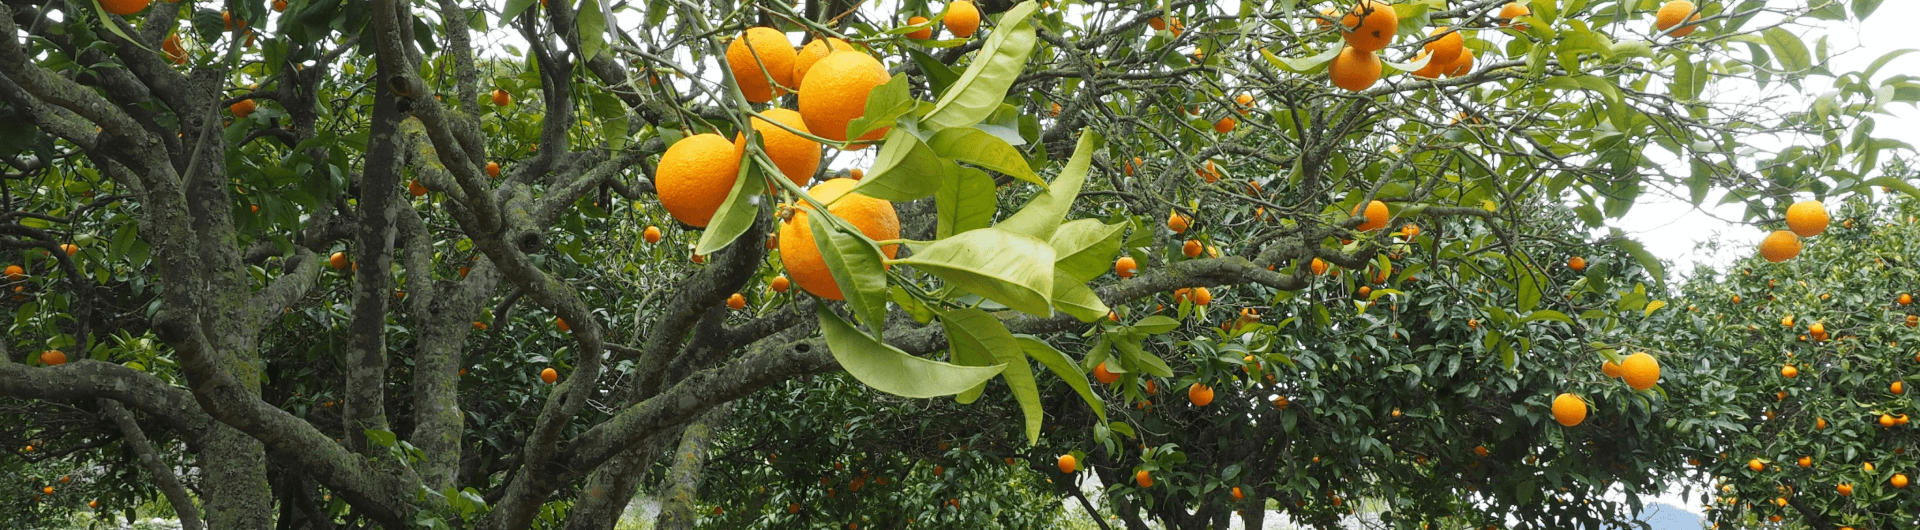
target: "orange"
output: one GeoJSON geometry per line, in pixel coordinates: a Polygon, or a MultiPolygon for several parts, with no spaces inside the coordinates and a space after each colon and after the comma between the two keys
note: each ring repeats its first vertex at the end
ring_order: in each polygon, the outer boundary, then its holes
{"type": "Polygon", "coordinates": [[[1603,374],[1611,378],[1621,378],[1623,373],[1622,367],[1618,364],[1610,360],[1606,360],[1603,364],[1602,368],[1603,374]]]}
{"type": "Polygon", "coordinates": [[[1567,264],[1569,268],[1575,271],[1582,271],[1586,268],[1587,264],[1583,257],[1576,256],[1569,258],[1567,264]]]}
{"type": "MultiPolygon", "coordinates": [[[[799,89],[798,107],[811,134],[837,141],[848,141],[848,123],[864,114],[868,94],[873,88],[889,82],[890,77],[885,68],[879,61],[864,53],[849,50],[834,52],[814,64],[799,89]]],[[[883,127],[858,138],[862,140],[877,140],[885,135],[889,128],[883,127]]],[[[858,144],[844,149],[863,149],[867,144],[858,144]]]]}
{"type": "Polygon", "coordinates": [[[257,104],[251,99],[246,99],[232,104],[229,108],[230,112],[236,117],[241,119],[245,119],[251,115],[257,108],[257,104]]]}
{"type": "Polygon", "coordinates": [[[1056,102],[1050,104],[1049,111],[1049,116],[1058,117],[1061,113],[1062,109],[1060,105],[1056,102]]]}
{"type": "Polygon", "coordinates": [[[1765,470],[1765,464],[1760,460],[1756,458],[1749,461],[1748,466],[1749,469],[1755,472],[1759,472],[1765,470]]]}
{"type": "Polygon", "coordinates": [[[1231,117],[1223,117],[1214,124],[1214,129],[1219,133],[1224,134],[1232,132],[1237,127],[1237,121],[1231,117]]]}
{"type": "Polygon", "coordinates": [[[1204,167],[1195,170],[1196,175],[1208,183],[1216,183],[1221,177],[1221,172],[1218,166],[1212,160],[1208,160],[1204,167]]]}
{"type": "Polygon", "coordinates": [[[1786,221],[1791,231],[1801,237],[1810,237],[1818,235],[1824,232],[1830,222],[1830,218],[1822,203],[1818,201],[1802,201],[1791,205],[1786,212],[1786,221]]]}
{"type": "Polygon", "coordinates": [[[1430,37],[1437,37],[1425,44],[1423,50],[1430,54],[1432,58],[1429,67],[1433,64],[1453,64],[1464,50],[1464,36],[1458,31],[1454,31],[1449,27],[1442,26],[1430,31],[1430,37]]]}
{"type": "Polygon", "coordinates": [[[650,244],[657,243],[661,240],[662,236],[661,230],[656,226],[648,226],[643,233],[643,237],[646,242],[650,244]]]}
{"type": "Polygon", "coordinates": [[[74,256],[79,250],[78,245],[70,244],[61,244],[60,249],[68,256],[74,256]]]}
{"type": "Polygon", "coordinates": [[[1119,375],[1109,371],[1106,366],[1106,363],[1102,362],[1093,369],[1093,373],[1095,380],[1103,384],[1111,384],[1119,379],[1119,375]]]}
{"type": "Polygon", "coordinates": [[[248,23],[242,19],[235,19],[230,12],[226,11],[222,12],[223,23],[226,31],[234,31],[236,27],[243,28],[247,27],[248,23]]]}
{"type": "Polygon", "coordinates": [[[541,371],[539,375],[542,381],[548,384],[556,383],[558,376],[556,369],[551,368],[546,368],[541,371]]]}
{"type": "Polygon", "coordinates": [[[726,55],[727,63],[736,83],[747,100],[754,103],[763,103],[786,93],[786,88],[791,87],[796,53],[791,42],[784,33],[770,27],[751,27],[729,44],[726,55]]]}
{"type": "Polygon", "coordinates": [[[1137,268],[1136,260],[1130,256],[1121,256],[1116,262],[1114,268],[1117,275],[1123,279],[1131,278],[1135,275],[1137,268]]]}
{"type": "Polygon", "coordinates": [[[942,23],[956,38],[970,38],[979,28],[981,15],[980,11],[971,1],[959,0],[949,4],[945,14],[942,19],[942,23]]]}
{"type": "MultiPolygon", "coordinates": [[[[771,122],[757,115],[751,119],[752,128],[761,137],[766,153],[781,173],[797,186],[805,186],[813,177],[818,170],[822,156],[820,144],[781,127],[777,123],[799,131],[811,134],[801,115],[792,109],[777,108],[760,113],[773,121],[771,122]]],[[[745,135],[737,134],[734,141],[736,150],[744,152],[746,145],[745,135]]]]}
{"type": "Polygon", "coordinates": [[[1896,299],[1898,305],[1910,305],[1912,302],[1912,295],[1905,293],[1898,295],[1897,300],[1896,299]]]}
{"type": "Polygon", "coordinates": [[[1823,418],[1816,418],[1816,430],[1823,430],[1827,428],[1827,421],[1823,418]]]}
{"type": "Polygon", "coordinates": [[[415,197],[420,197],[425,195],[428,193],[428,189],[421,185],[417,180],[409,181],[408,191],[410,196],[415,197]]]}
{"type": "Polygon", "coordinates": [[[1646,353],[1642,352],[1631,355],[1621,363],[1623,380],[1636,390],[1645,390],[1654,386],[1660,377],[1660,368],[1656,359],[1646,353]]]}
{"type": "Polygon", "coordinates": [[[1154,482],[1150,474],[1147,470],[1140,470],[1136,472],[1135,477],[1136,483],[1143,488],[1150,488],[1153,486],[1154,482]]]}
{"type": "Polygon", "coordinates": [[[1562,393],[1556,397],[1552,404],[1552,412],[1557,422],[1567,427],[1577,426],[1584,421],[1588,411],[1588,407],[1583,399],[1570,393],[1562,393]]]}
{"type": "Polygon", "coordinates": [[[1252,105],[1254,99],[1251,95],[1242,93],[1235,97],[1238,112],[1244,115],[1252,105]]]}
{"type": "MultiPolygon", "coordinates": [[[[1521,5],[1516,2],[1511,2],[1504,5],[1497,16],[1502,26],[1510,25],[1512,20],[1522,17],[1531,15],[1531,11],[1529,7],[1521,5]]],[[[1516,28],[1522,31],[1528,29],[1523,25],[1516,28]]]]}
{"type": "Polygon", "coordinates": [[[1318,258],[1314,258],[1310,263],[1310,269],[1314,275],[1325,275],[1329,269],[1329,264],[1326,262],[1318,258]]]}
{"type": "Polygon", "coordinates": [[[1151,17],[1147,23],[1153,29],[1157,31],[1166,30],[1168,26],[1167,25],[1166,20],[1160,17],[1151,17]]]}
{"type": "Polygon", "coordinates": [[[188,58],[182,42],[177,34],[170,34],[163,43],[162,48],[168,59],[177,65],[182,65],[186,63],[188,58]]]}
{"type": "Polygon", "coordinates": [[[1231,490],[1231,494],[1236,501],[1241,501],[1245,499],[1245,497],[1243,493],[1239,487],[1233,487],[1231,490]]]}
{"type": "Polygon", "coordinates": [[[1209,387],[1202,384],[1196,383],[1189,387],[1188,396],[1191,402],[1196,406],[1203,407],[1208,405],[1214,400],[1214,391],[1209,387]]]}
{"type": "MultiPolygon", "coordinates": [[[[807,217],[813,206],[803,202],[793,209],[791,219],[780,224],[779,239],[781,260],[795,283],[804,290],[828,300],[843,300],[844,296],[821,256],[807,217]]],[[[833,179],[815,185],[807,192],[816,200],[828,205],[828,212],[850,223],[868,238],[878,241],[900,238],[899,218],[892,203],[848,192],[858,183],[850,179],[833,179]]],[[[882,250],[886,258],[893,258],[898,245],[886,245],[882,250]]]]}
{"type": "Polygon", "coordinates": [[[498,178],[501,173],[501,166],[496,162],[488,162],[485,168],[487,175],[492,178],[498,178]]]}
{"type": "Polygon", "coordinates": [[[770,282],[770,286],[773,291],[777,293],[784,293],[788,291],[790,286],[790,282],[786,276],[782,275],[783,276],[777,276],[770,282]]]}
{"type": "Polygon", "coordinates": [[[1700,27],[1695,23],[1701,18],[1693,3],[1686,0],[1673,0],[1662,6],[1656,13],[1656,29],[1676,37],[1684,37],[1690,35],[1700,27]],[[1668,30],[1682,24],[1684,19],[1686,25],[1675,29],[1668,30]]]}
{"type": "Polygon", "coordinates": [[[1870,462],[1865,462],[1862,466],[1863,471],[1870,472],[1874,471],[1874,465],[1870,462]]]}
{"type": "Polygon", "coordinates": [[[1781,376],[1788,378],[1796,378],[1799,372],[1797,368],[1791,364],[1787,364],[1780,370],[1781,376]]]}
{"type": "Polygon", "coordinates": [[[496,106],[503,107],[509,106],[512,102],[512,97],[510,93],[503,89],[496,89],[492,95],[492,101],[496,106]]]}
{"type": "Polygon", "coordinates": [[[746,302],[742,294],[738,293],[733,293],[727,300],[727,305],[730,309],[737,310],[743,310],[746,306],[746,302]]]}
{"type": "Polygon", "coordinates": [[[791,75],[791,82],[796,87],[802,83],[806,74],[817,61],[829,55],[833,52],[854,49],[849,43],[841,39],[828,37],[823,39],[817,38],[810,41],[799,50],[793,62],[793,71],[791,75]]]}
{"type": "MultiPolygon", "coordinates": [[[[1368,203],[1365,208],[1364,222],[1354,228],[1358,230],[1365,231],[1374,231],[1385,227],[1389,217],[1388,207],[1381,201],[1375,200],[1368,203]]],[[[1351,214],[1357,216],[1361,215],[1360,206],[1356,205],[1351,214]]]]}
{"type": "Polygon", "coordinates": [[[472,323],[472,329],[476,331],[482,331],[486,330],[488,326],[484,322],[476,321],[472,323]]]}
{"type": "Polygon", "coordinates": [[[555,324],[558,330],[565,332],[570,330],[570,326],[563,318],[557,317],[555,319],[555,324]]]}
{"type": "Polygon", "coordinates": [[[1385,284],[1390,278],[1392,271],[1391,265],[1390,265],[1377,269],[1372,279],[1374,284],[1385,284]]]}
{"type": "Polygon", "coordinates": [[[150,0],[100,0],[100,4],[106,11],[115,15],[119,15],[124,16],[136,14],[146,9],[150,4],[150,0]]]}
{"type": "Polygon", "coordinates": [[[1190,227],[1190,221],[1188,217],[1180,214],[1176,211],[1171,211],[1167,223],[1167,227],[1176,234],[1183,233],[1190,227]]]}
{"type": "MultiPolygon", "coordinates": [[[[1424,79],[1437,79],[1441,77],[1453,67],[1452,61],[1441,61],[1436,58],[1429,60],[1427,64],[1420,68],[1409,73],[1413,76],[1424,79]]],[[[1431,55],[1428,51],[1422,51],[1415,57],[1414,61],[1418,61],[1431,55]]],[[[1453,122],[1457,123],[1458,119],[1453,122]]]]}
{"type": "Polygon", "coordinates": [[[1884,428],[1890,428],[1896,425],[1896,420],[1891,415],[1883,414],[1879,417],[1878,424],[1884,428]]]}
{"type": "Polygon", "coordinates": [[[67,357],[61,350],[55,350],[47,350],[42,353],[39,358],[41,363],[48,366],[57,366],[67,363],[67,357]]]}
{"type": "Polygon", "coordinates": [[[1791,232],[1782,230],[1772,232],[1760,242],[1760,253],[1763,258],[1770,262],[1778,263],[1796,257],[1802,250],[1803,246],[1798,236],[1791,232]]]}
{"type": "Polygon", "coordinates": [[[698,228],[705,228],[730,192],[739,170],[740,154],[735,145],[717,134],[705,133],[687,137],[673,144],[662,156],[656,171],[655,188],[661,203],[675,219],[698,228]]]}
{"type": "MultiPolygon", "coordinates": [[[[1449,68],[1445,69],[1442,73],[1450,77],[1459,77],[1467,75],[1471,73],[1474,65],[1475,55],[1472,49],[1464,49],[1459,56],[1449,68]]],[[[1479,121],[1476,117],[1475,122],[1479,121]]]]}
{"type": "Polygon", "coordinates": [[[1891,485],[1896,488],[1905,488],[1909,483],[1909,478],[1904,474],[1895,474],[1890,480],[1891,485]]]}
{"type": "Polygon", "coordinates": [[[1196,240],[1188,239],[1183,245],[1182,251],[1185,256],[1189,258],[1193,258],[1199,256],[1203,249],[1201,243],[1196,240]]]}
{"type": "Polygon", "coordinates": [[[1328,72],[1334,86],[1350,91],[1361,91],[1371,87],[1382,77],[1382,63],[1374,53],[1347,46],[1331,62],[1328,72]]]}
{"type": "Polygon", "coordinates": [[[1205,287],[1198,287],[1193,289],[1192,294],[1192,300],[1196,305],[1205,306],[1209,305],[1212,298],[1209,290],[1205,287]]]}
{"type": "MultiPolygon", "coordinates": [[[[927,26],[906,34],[907,38],[922,40],[932,39],[932,26],[927,26]]],[[[908,19],[908,26],[918,26],[926,23],[930,20],[921,16],[913,16],[908,19]]]]}
{"type": "Polygon", "coordinates": [[[285,12],[288,7],[286,0],[275,0],[272,5],[273,9],[277,12],[285,12]]]}
{"type": "Polygon", "coordinates": [[[1808,456],[1799,457],[1798,462],[1799,467],[1806,468],[1810,468],[1812,464],[1812,459],[1808,456]]]}
{"type": "Polygon", "coordinates": [[[350,262],[343,252],[334,252],[329,259],[329,266],[335,269],[346,269],[350,264],[350,262]]]}
{"type": "Polygon", "coordinates": [[[1069,474],[1074,473],[1077,469],[1077,465],[1076,458],[1070,454],[1064,454],[1057,458],[1057,465],[1061,472],[1069,474]]]}
{"type": "Polygon", "coordinates": [[[1836,490],[1840,496],[1849,496],[1853,493],[1853,488],[1851,484],[1843,484],[1836,485],[1836,490]]]}
{"type": "Polygon", "coordinates": [[[1348,46],[1366,52],[1380,51],[1390,45],[1398,27],[1398,16],[1391,6],[1380,0],[1361,0],[1341,21],[1344,30],[1343,36],[1348,46]]]}
{"type": "Polygon", "coordinates": [[[1890,386],[1890,392],[1897,395],[1904,394],[1904,386],[1903,382],[1899,381],[1894,381],[1890,386]]]}
{"type": "Polygon", "coordinates": [[[1482,457],[1487,457],[1490,453],[1488,449],[1483,445],[1481,446],[1477,446],[1474,448],[1474,452],[1477,456],[1482,457]]]}

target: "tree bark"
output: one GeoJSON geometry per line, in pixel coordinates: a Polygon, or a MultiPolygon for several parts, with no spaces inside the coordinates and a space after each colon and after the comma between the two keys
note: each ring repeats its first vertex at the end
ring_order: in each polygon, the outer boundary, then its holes
{"type": "Polygon", "coordinates": [[[172,469],[163,462],[130,411],[113,399],[101,398],[97,401],[104,413],[112,420],[122,433],[126,445],[135,455],[142,466],[155,481],[156,485],[163,493],[179,518],[182,530],[204,530],[205,526],[200,517],[199,509],[172,469]]]}
{"type": "Polygon", "coordinates": [[[655,530],[692,530],[697,516],[694,509],[705,465],[708,460],[715,430],[726,422],[731,405],[724,404],[710,410],[700,419],[688,425],[684,431],[678,448],[675,452],[666,479],[665,487],[660,496],[662,504],[655,526],[655,530]]]}

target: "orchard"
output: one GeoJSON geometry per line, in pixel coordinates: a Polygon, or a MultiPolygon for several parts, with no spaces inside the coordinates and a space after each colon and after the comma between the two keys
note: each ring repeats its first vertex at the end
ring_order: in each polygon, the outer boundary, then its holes
{"type": "Polygon", "coordinates": [[[0,359],[0,525],[75,529],[161,516],[187,529],[568,529],[657,528],[1337,528],[1357,521],[1392,529],[1609,528],[1632,526],[1655,494],[1697,497],[1720,528],[1899,529],[1920,524],[1912,383],[1920,382],[1919,215],[1909,144],[1876,133],[1876,122],[1920,101],[1920,82],[1891,73],[1903,51],[1844,72],[1820,30],[1863,23],[1882,1],[1430,0],[1244,1],[606,0],[0,0],[0,309],[9,316],[0,359]],[[1618,228],[1660,200],[1741,211],[1731,225],[1757,235],[1736,262],[1682,271],[1618,228]]]}

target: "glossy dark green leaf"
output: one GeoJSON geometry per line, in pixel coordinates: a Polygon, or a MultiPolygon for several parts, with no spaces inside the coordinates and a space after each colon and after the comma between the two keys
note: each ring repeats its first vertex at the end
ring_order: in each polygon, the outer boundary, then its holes
{"type": "Polygon", "coordinates": [[[910,398],[930,398],[956,394],[982,384],[1001,372],[1005,366],[974,367],[954,365],[913,356],[860,332],[831,311],[826,304],[817,304],[816,309],[823,334],[834,357],[844,370],[863,383],[879,391],[910,398]]]}

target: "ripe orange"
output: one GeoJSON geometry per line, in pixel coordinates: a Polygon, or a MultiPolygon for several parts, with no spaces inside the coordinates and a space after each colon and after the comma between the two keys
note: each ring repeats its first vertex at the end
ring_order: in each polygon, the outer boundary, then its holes
{"type": "Polygon", "coordinates": [[[1069,474],[1074,473],[1077,469],[1077,463],[1075,457],[1069,453],[1058,457],[1057,464],[1061,472],[1069,474]]]}
{"type": "Polygon", "coordinates": [[[539,374],[542,381],[548,384],[552,384],[556,382],[558,378],[558,375],[556,370],[552,368],[545,368],[539,374]]]}
{"type": "Polygon", "coordinates": [[[793,71],[791,75],[791,83],[796,87],[802,83],[806,75],[817,61],[837,51],[848,50],[854,50],[851,44],[841,39],[828,37],[830,38],[817,38],[810,41],[799,50],[793,62],[793,71]]]}
{"type": "Polygon", "coordinates": [[[656,226],[648,226],[643,233],[643,239],[650,244],[657,243],[661,240],[662,236],[661,230],[656,226]]]}
{"type": "Polygon", "coordinates": [[[1203,407],[1208,405],[1214,400],[1214,391],[1209,387],[1203,384],[1196,383],[1189,387],[1188,396],[1191,402],[1196,406],[1203,407]]]}
{"type": "Polygon", "coordinates": [[[801,510],[801,506],[798,502],[793,502],[788,505],[787,510],[790,514],[798,514],[801,510]]]}
{"type": "Polygon", "coordinates": [[[418,180],[413,180],[409,182],[408,191],[410,196],[415,197],[420,197],[426,195],[429,190],[419,183],[418,180]]]}
{"type": "MultiPolygon", "coordinates": [[[[909,33],[905,34],[908,38],[922,40],[932,39],[933,35],[931,26],[927,26],[909,33]]],[[[921,16],[913,16],[908,19],[908,26],[915,26],[927,23],[930,20],[921,16]]]]}
{"type": "MultiPolygon", "coordinates": [[[[1475,55],[1473,49],[1464,49],[1452,65],[1442,72],[1449,77],[1458,77],[1465,76],[1472,73],[1475,60],[1475,55]]],[[[1475,124],[1480,122],[1479,118],[1474,118],[1475,124]]]]}
{"type": "Polygon", "coordinates": [[[1249,94],[1245,94],[1243,93],[1236,96],[1235,100],[1238,112],[1243,115],[1247,113],[1253,102],[1254,98],[1249,94]]]}
{"type": "Polygon", "coordinates": [[[1398,16],[1391,6],[1380,0],[1361,0],[1350,12],[1341,19],[1344,38],[1348,46],[1366,52],[1379,51],[1389,46],[1398,28],[1398,16]]]}
{"type": "Polygon", "coordinates": [[[163,43],[162,48],[163,51],[170,61],[177,65],[182,65],[186,63],[188,58],[187,53],[183,47],[182,42],[177,34],[170,34],[163,43]]]}
{"type": "MultiPolygon", "coordinates": [[[[848,123],[865,114],[867,96],[872,89],[888,82],[890,78],[885,68],[879,61],[864,53],[850,50],[836,51],[814,63],[799,89],[798,108],[811,134],[837,141],[848,141],[848,123]]],[[[877,140],[885,135],[889,128],[883,127],[858,138],[862,140],[877,140]]],[[[844,149],[862,149],[868,144],[857,144],[844,149]]]]}
{"type": "Polygon", "coordinates": [[[1870,462],[1864,462],[1862,466],[1862,470],[1866,472],[1871,472],[1875,470],[1874,465],[1870,462]]]}
{"type": "Polygon", "coordinates": [[[286,0],[275,0],[272,5],[273,9],[277,12],[285,12],[288,7],[286,0]]]}
{"type": "Polygon", "coordinates": [[[1792,232],[1782,230],[1772,232],[1760,242],[1760,253],[1763,258],[1770,262],[1778,263],[1796,257],[1801,251],[1803,247],[1799,237],[1792,232]]]}
{"type": "Polygon", "coordinates": [[[730,71],[741,91],[748,101],[755,103],[763,103],[786,93],[787,87],[791,87],[796,53],[793,45],[784,33],[772,28],[763,26],[749,28],[729,44],[726,57],[730,71]]]}
{"type": "Polygon", "coordinates": [[[67,363],[67,358],[63,351],[56,350],[45,350],[39,357],[41,363],[48,366],[57,366],[67,363]]]}
{"type": "Polygon", "coordinates": [[[1429,68],[1434,64],[1452,65],[1464,50],[1464,36],[1458,31],[1454,31],[1451,27],[1442,26],[1430,31],[1430,37],[1437,37],[1427,43],[1422,49],[1432,56],[1429,68]]]}
{"type": "Polygon", "coordinates": [[[124,16],[136,14],[146,9],[150,4],[152,0],[100,0],[100,4],[106,11],[115,15],[119,15],[124,16]]]}
{"type": "Polygon", "coordinates": [[[257,108],[257,104],[251,99],[246,99],[232,104],[229,108],[230,112],[236,117],[240,119],[245,119],[251,115],[257,108]]]}
{"type": "Polygon", "coordinates": [[[68,256],[74,256],[79,250],[79,246],[69,243],[65,244],[61,244],[60,249],[68,256]]]}
{"type": "Polygon", "coordinates": [[[1237,127],[1237,121],[1231,117],[1223,117],[1214,124],[1214,129],[1219,133],[1224,134],[1232,132],[1237,127]]]}
{"type": "Polygon", "coordinates": [[[1685,37],[1696,31],[1700,27],[1695,23],[1701,18],[1693,3],[1686,0],[1673,0],[1662,6],[1656,13],[1656,30],[1666,32],[1675,37],[1685,37]],[[1669,29],[1682,24],[1683,19],[1687,25],[1669,31],[1669,29]]]}
{"type": "Polygon", "coordinates": [[[730,192],[739,170],[740,154],[736,146],[717,134],[703,133],[687,137],[673,144],[662,156],[656,171],[655,185],[661,204],[679,221],[698,228],[705,228],[730,192]]]}
{"type": "Polygon", "coordinates": [[[1791,205],[1786,212],[1786,221],[1791,231],[1801,237],[1810,237],[1818,235],[1824,232],[1830,222],[1830,218],[1822,203],[1818,201],[1802,201],[1791,205]]]}
{"type": "Polygon", "coordinates": [[[1569,427],[1577,426],[1584,421],[1588,411],[1587,405],[1583,399],[1570,393],[1562,393],[1557,396],[1552,403],[1552,410],[1555,420],[1564,426],[1569,427]]]}
{"type": "Polygon", "coordinates": [[[1610,378],[1618,378],[1622,377],[1623,372],[1620,365],[1610,360],[1608,360],[1603,362],[1602,370],[1604,375],[1610,378]]]}
{"type": "Polygon", "coordinates": [[[743,310],[746,306],[746,302],[742,294],[738,293],[733,293],[727,300],[727,305],[730,309],[737,310],[743,310]]]}
{"type": "MultiPolygon", "coordinates": [[[[1510,25],[1513,19],[1531,15],[1531,11],[1529,7],[1521,5],[1516,2],[1510,2],[1502,7],[1497,17],[1503,27],[1510,25]]],[[[1523,25],[1515,27],[1520,31],[1524,31],[1528,28],[1523,25]]]]}
{"type": "Polygon", "coordinates": [[[1205,287],[1195,287],[1191,293],[1192,299],[1195,304],[1201,306],[1205,306],[1209,305],[1212,298],[1209,290],[1205,287]]]}
{"type": "Polygon", "coordinates": [[[1808,456],[1803,456],[1798,459],[1798,463],[1799,467],[1806,468],[1810,468],[1812,464],[1812,459],[1808,456]]]}
{"type": "MultiPolygon", "coordinates": [[[[779,237],[781,260],[795,283],[812,294],[831,300],[843,300],[844,296],[818,250],[807,217],[813,206],[803,202],[793,209],[791,219],[781,223],[779,237]]],[[[849,222],[867,237],[876,240],[898,239],[900,235],[899,219],[892,203],[862,195],[848,193],[858,182],[848,179],[834,179],[814,185],[808,192],[814,199],[828,205],[828,212],[849,222]]],[[[882,250],[886,258],[893,258],[898,245],[886,245],[882,250]]]]}
{"type": "Polygon", "coordinates": [[[1748,464],[1749,469],[1755,472],[1759,472],[1765,470],[1765,464],[1759,459],[1755,458],[1750,460],[1748,464]]]}
{"type": "Polygon", "coordinates": [[[1791,364],[1787,364],[1780,370],[1781,376],[1788,378],[1796,378],[1799,372],[1797,368],[1791,364]]]}
{"type": "Polygon", "coordinates": [[[1896,300],[1898,305],[1902,305],[1903,306],[1911,304],[1913,300],[1911,295],[1907,293],[1903,293],[1898,296],[1896,300]]]}
{"type": "Polygon", "coordinates": [[[233,17],[231,13],[223,10],[222,15],[224,27],[226,31],[233,31],[237,28],[246,28],[248,24],[244,19],[237,19],[233,17]]]}
{"type": "MultiPolygon", "coordinates": [[[[1375,200],[1368,203],[1365,208],[1364,222],[1354,228],[1358,230],[1365,231],[1374,231],[1385,227],[1389,217],[1388,207],[1381,201],[1375,200]]],[[[1360,206],[1356,205],[1351,214],[1357,216],[1361,216],[1360,206]]]]}
{"type": "Polygon", "coordinates": [[[1491,452],[1483,445],[1480,446],[1476,446],[1473,450],[1476,456],[1483,457],[1487,457],[1491,452]]]}
{"type": "Polygon", "coordinates": [[[1904,394],[1904,385],[1902,381],[1894,381],[1890,386],[1890,392],[1897,395],[1904,394]]]}
{"type": "Polygon", "coordinates": [[[971,1],[959,0],[949,4],[946,12],[942,19],[942,23],[956,38],[970,38],[979,28],[981,15],[980,11],[971,1]]]}
{"type": "Polygon", "coordinates": [[[1314,258],[1310,263],[1310,269],[1314,275],[1325,275],[1329,269],[1329,264],[1326,262],[1318,258],[1314,258]]]}
{"type": "Polygon", "coordinates": [[[1176,234],[1183,233],[1189,228],[1190,224],[1189,218],[1180,214],[1176,211],[1171,211],[1167,223],[1167,227],[1176,234]]]}
{"type": "Polygon", "coordinates": [[[512,102],[512,97],[510,93],[503,89],[496,89],[492,94],[492,101],[496,106],[503,107],[509,106],[512,102]]]}
{"type": "Polygon", "coordinates": [[[488,162],[485,168],[487,175],[491,178],[498,178],[501,173],[501,166],[496,162],[488,162]]]}
{"type": "Polygon", "coordinates": [[[1587,264],[1583,257],[1576,256],[1569,258],[1567,264],[1569,268],[1575,271],[1582,271],[1586,268],[1587,264]]]}
{"type": "Polygon", "coordinates": [[[1221,177],[1221,172],[1218,166],[1212,160],[1208,160],[1205,166],[1194,171],[1196,175],[1208,183],[1216,183],[1221,177]]]}
{"type": "Polygon", "coordinates": [[[1136,472],[1135,477],[1136,483],[1143,488],[1150,488],[1153,486],[1154,482],[1150,474],[1147,470],[1140,470],[1136,472]]]}
{"type": "Polygon", "coordinates": [[[1198,257],[1203,250],[1202,244],[1196,240],[1188,239],[1183,245],[1182,250],[1184,255],[1189,258],[1198,257]]]}
{"type": "Polygon", "coordinates": [[[1641,352],[1632,355],[1625,359],[1622,365],[1622,376],[1629,386],[1637,390],[1645,390],[1654,386],[1660,377],[1660,368],[1656,359],[1647,353],[1641,352]]]}
{"type": "Polygon", "coordinates": [[[570,331],[570,326],[563,318],[557,317],[555,319],[555,324],[558,330],[565,332],[570,331]]]}
{"type": "Polygon", "coordinates": [[[1843,483],[1836,486],[1836,490],[1840,496],[1849,496],[1853,493],[1853,489],[1852,485],[1843,483]]]}
{"type": "MultiPolygon", "coordinates": [[[[1453,67],[1452,61],[1441,61],[1437,59],[1432,59],[1424,66],[1409,73],[1416,77],[1424,79],[1437,79],[1441,77],[1453,67]]],[[[1430,56],[1430,52],[1422,51],[1413,59],[1417,62],[1430,56]]],[[[1459,123],[1457,119],[1452,123],[1459,123]]]]}
{"type": "Polygon", "coordinates": [[[1131,278],[1135,275],[1137,268],[1136,260],[1130,256],[1122,256],[1116,262],[1114,268],[1117,275],[1123,279],[1131,278]]]}
{"type": "Polygon", "coordinates": [[[1883,414],[1879,417],[1878,424],[1884,428],[1890,428],[1896,425],[1896,421],[1890,414],[1883,414]]]}
{"type": "Polygon", "coordinates": [[[472,322],[472,329],[476,331],[482,331],[486,330],[488,326],[483,322],[477,321],[472,322]]]}
{"type": "MultiPolygon", "coordinates": [[[[781,127],[775,123],[803,132],[811,134],[801,115],[791,109],[777,108],[761,113],[767,118],[772,118],[772,123],[758,116],[752,117],[751,126],[761,138],[766,153],[781,173],[797,186],[804,186],[813,178],[819,167],[822,156],[820,144],[781,127]]],[[[746,137],[737,133],[734,142],[736,150],[744,152],[746,145],[746,137]]]]}
{"type": "Polygon", "coordinates": [[[1349,46],[1341,51],[1330,64],[1328,72],[1334,86],[1350,91],[1361,91],[1369,88],[1379,81],[1382,74],[1382,63],[1374,53],[1349,46]]]}
{"type": "Polygon", "coordinates": [[[334,252],[329,259],[329,267],[336,269],[345,269],[351,264],[343,252],[334,252]]]}
{"type": "Polygon", "coordinates": [[[1108,370],[1106,363],[1102,362],[1093,369],[1093,373],[1095,380],[1103,384],[1111,384],[1117,381],[1120,376],[1108,370]]]}
{"type": "Polygon", "coordinates": [[[1828,422],[1823,418],[1816,418],[1816,430],[1823,430],[1827,428],[1828,422]]]}
{"type": "Polygon", "coordinates": [[[1891,485],[1896,488],[1905,488],[1909,483],[1909,478],[1904,474],[1895,474],[1890,480],[1891,485]]]}

